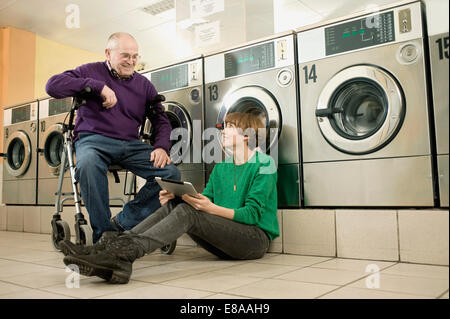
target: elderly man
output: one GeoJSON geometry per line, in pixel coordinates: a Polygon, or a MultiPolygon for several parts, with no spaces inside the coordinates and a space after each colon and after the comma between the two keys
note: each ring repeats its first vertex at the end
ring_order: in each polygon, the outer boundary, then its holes
{"type": "MultiPolygon", "coordinates": [[[[158,196],[160,189],[154,178],[156,176],[173,179],[180,179],[180,171],[172,164],[169,155],[171,126],[165,112],[152,112],[151,122],[155,136],[153,145],[149,145],[139,140],[138,129],[144,117],[145,106],[157,96],[156,90],[149,80],[134,70],[138,57],[138,43],[129,33],[114,33],[109,37],[105,51],[106,61],[86,64],[51,77],[46,86],[47,93],[52,97],[61,98],[72,96],[87,86],[92,88],[94,95],[78,110],[74,133],[76,161],[76,178],[79,183],[82,197],[88,211],[91,225],[94,233],[93,239],[96,243],[105,231],[121,231],[131,229],[160,207],[158,196]],[[120,213],[112,219],[109,204],[108,180],[106,175],[108,166],[113,163],[118,164],[145,179],[146,183],[133,200],[126,204],[120,213]]],[[[162,105],[156,106],[162,111],[162,105]]]]}

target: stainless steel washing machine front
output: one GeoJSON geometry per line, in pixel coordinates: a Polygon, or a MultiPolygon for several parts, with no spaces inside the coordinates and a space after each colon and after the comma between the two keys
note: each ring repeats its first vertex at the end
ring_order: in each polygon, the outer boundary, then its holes
{"type": "Polygon", "coordinates": [[[36,100],[32,102],[4,110],[4,149],[6,156],[3,162],[3,202],[6,204],[36,205],[37,161],[36,156],[38,129],[38,104],[36,100]]]}
{"type": "MultiPolygon", "coordinates": [[[[279,207],[300,207],[301,201],[299,154],[299,138],[297,106],[297,96],[295,36],[291,31],[268,38],[263,39],[221,52],[211,54],[205,57],[205,105],[206,129],[214,129],[217,124],[223,122],[227,114],[234,112],[249,112],[259,114],[265,123],[267,130],[267,138],[262,150],[273,156],[278,173],[278,185],[277,190],[279,207]]],[[[212,170],[215,163],[224,159],[226,155],[220,146],[221,138],[210,134],[206,138],[204,157],[207,169],[207,176],[212,170]]]]}
{"type": "Polygon", "coordinates": [[[427,27],[429,39],[429,49],[431,70],[433,103],[436,144],[436,157],[438,175],[440,206],[445,207],[449,207],[449,88],[449,34],[448,13],[449,1],[435,1],[427,3],[426,11],[427,15],[427,27]]]}
{"type": "Polygon", "coordinates": [[[172,144],[170,152],[170,156],[173,163],[177,166],[181,173],[182,180],[188,181],[193,184],[197,191],[202,192],[205,186],[205,170],[201,155],[203,147],[202,137],[204,114],[203,61],[203,57],[196,57],[191,59],[153,70],[143,73],[154,85],[159,94],[163,94],[166,99],[162,104],[169,119],[172,127],[171,138],[172,144]]]}
{"type": "Polygon", "coordinates": [[[419,1],[411,4],[385,9],[374,14],[365,15],[318,27],[298,33],[302,139],[305,200],[305,206],[344,206],[425,207],[434,205],[434,198],[429,119],[428,90],[423,33],[422,6],[419,1]]]}

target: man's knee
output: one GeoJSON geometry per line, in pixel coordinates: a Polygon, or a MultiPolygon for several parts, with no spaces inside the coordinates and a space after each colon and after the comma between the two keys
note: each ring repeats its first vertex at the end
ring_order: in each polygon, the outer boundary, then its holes
{"type": "Polygon", "coordinates": [[[161,175],[162,175],[161,177],[170,179],[179,180],[181,179],[181,174],[179,170],[175,165],[171,164],[171,165],[166,166],[161,175]]]}
{"type": "Polygon", "coordinates": [[[107,166],[101,158],[98,153],[92,150],[86,150],[76,158],[76,162],[77,174],[90,174],[96,172],[106,173],[107,169],[107,166]]]}

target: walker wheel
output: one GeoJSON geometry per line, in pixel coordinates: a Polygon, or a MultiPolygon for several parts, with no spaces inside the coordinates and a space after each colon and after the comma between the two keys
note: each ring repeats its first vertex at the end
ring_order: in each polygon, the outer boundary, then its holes
{"type": "Polygon", "coordinates": [[[92,246],[93,244],[93,232],[90,226],[86,224],[82,225],[80,225],[80,237],[81,244],[85,245],[86,246],[92,246]]]}
{"type": "Polygon", "coordinates": [[[176,247],[177,241],[175,241],[171,243],[170,244],[160,248],[161,253],[168,255],[171,255],[174,251],[176,247]]]}
{"type": "Polygon", "coordinates": [[[53,245],[56,250],[60,251],[61,249],[59,245],[60,242],[64,240],[70,240],[71,237],[69,225],[65,221],[61,220],[57,220],[59,221],[56,221],[56,231],[54,227],[52,227],[52,232],[51,236],[53,245]]]}

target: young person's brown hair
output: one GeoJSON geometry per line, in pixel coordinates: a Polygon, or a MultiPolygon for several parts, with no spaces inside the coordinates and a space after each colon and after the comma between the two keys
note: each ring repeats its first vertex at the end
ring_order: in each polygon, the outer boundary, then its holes
{"type": "Polygon", "coordinates": [[[238,129],[242,130],[241,134],[248,137],[248,145],[250,149],[253,149],[260,145],[264,143],[266,136],[266,127],[264,123],[265,119],[260,114],[250,113],[236,112],[227,114],[225,118],[225,123],[229,123],[234,125],[238,129]]]}

